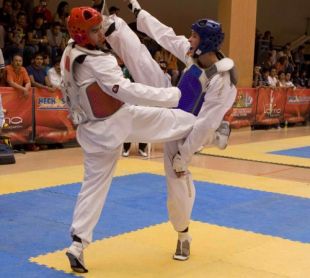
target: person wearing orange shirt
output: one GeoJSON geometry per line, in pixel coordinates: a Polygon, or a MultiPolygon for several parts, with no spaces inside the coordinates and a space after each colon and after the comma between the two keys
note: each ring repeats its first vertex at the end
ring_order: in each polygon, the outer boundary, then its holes
{"type": "Polygon", "coordinates": [[[31,86],[31,83],[30,78],[26,70],[23,66],[23,59],[21,55],[19,54],[15,54],[12,60],[11,65],[7,65],[5,68],[6,72],[6,80],[9,86],[23,92],[24,96],[26,96],[29,94],[29,90],[31,86]]]}

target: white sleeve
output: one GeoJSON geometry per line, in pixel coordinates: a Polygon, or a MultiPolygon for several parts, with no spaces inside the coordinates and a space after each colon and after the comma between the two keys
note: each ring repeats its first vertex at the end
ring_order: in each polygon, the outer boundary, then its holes
{"type": "Polygon", "coordinates": [[[123,77],[123,73],[121,69],[117,64],[115,58],[111,56],[112,57],[104,57],[100,62],[100,57],[87,57],[83,65],[91,70],[93,76],[103,91],[112,96],[124,102],[137,105],[163,107],[177,107],[181,94],[180,90],[176,87],[164,88],[156,88],[138,83],[129,82],[131,81],[123,77]]]}
{"type": "Polygon", "coordinates": [[[131,75],[135,81],[147,85],[157,87],[166,87],[171,86],[170,80],[168,80],[164,73],[156,61],[152,57],[146,46],[142,44],[137,36],[129,27],[126,22],[117,16],[113,16],[116,25],[116,29],[111,35],[106,38],[108,42],[119,57],[121,57],[129,71],[131,75]]]}
{"type": "Polygon", "coordinates": [[[204,102],[192,130],[183,143],[178,146],[183,160],[189,163],[193,154],[202,146],[213,144],[215,137],[215,132],[227,111],[231,108],[235,100],[237,90],[234,86],[230,84],[229,72],[226,72],[222,74],[218,74],[212,78],[206,93],[204,102]]]}
{"type": "Polygon", "coordinates": [[[184,63],[186,62],[186,56],[190,48],[190,44],[185,36],[177,36],[172,28],[165,25],[159,21],[154,17],[144,10],[141,10],[138,15],[137,22],[137,26],[138,30],[145,33],[159,44],[164,48],[170,52],[180,60],[184,63]]]}

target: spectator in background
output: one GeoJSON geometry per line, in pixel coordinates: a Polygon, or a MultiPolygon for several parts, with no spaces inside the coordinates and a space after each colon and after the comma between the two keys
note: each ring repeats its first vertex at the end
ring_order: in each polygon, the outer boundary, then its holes
{"type": "Polygon", "coordinates": [[[17,16],[20,12],[24,12],[23,8],[22,7],[22,1],[20,0],[13,0],[12,7],[12,22],[13,24],[17,22],[17,16]]]}
{"type": "Polygon", "coordinates": [[[64,36],[61,30],[61,24],[58,22],[53,22],[50,29],[48,30],[47,31],[47,37],[48,41],[51,51],[51,55],[52,62],[53,64],[56,58],[56,57],[62,55],[63,51],[65,48],[66,44],[64,36]]]}
{"type": "Polygon", "coordinates": [[[7,38],[4,52],[7,60],[11,61],[12,58],[15,53],[23,53],[24,51],[26,36],[27,18],[25,13],[23,12],[19,12],[16,17],[16,23],[10,26],[9,27],[7,31],[7,38]]]}
{"type": "Polygon", "coordinates": [[[302,87],[307,88],[309,88],[310,86],[309,82],[310,80],[308,77],[308,74],[306,70],[302,70],[304,71],[301,71],[301,75],[300,78],[302,87]]]}
{"type": "Polygon", "coordinates": [[[109,13],[110,15],[115,14],[118,16],[119,16],[119,13],[120,9],[114,6],[111,6],[109,9],[109,13]]]}
{"type": "Polygon", "coordinates": [[[5,36],[5,31],[3,26],[1,24],[0,26],[0,47],[2,50],[5,46],[5,38],[4,40],[5,36]]]}
{"type": "Polygon", "coordinates": [[[5,45],[5,41],[6,31],[9,25],[10,26],[12,22],[12,1],[10,0],[4,0],[2,8],[0,8],[0,48],[3,49],[5,45]]]}
{"type": "Polygon", "coordinates": [[[299,46],[297,51],[294,56],[294,59],[297,71],[299,71],[299,72],[305,69],[306,69],[305,54],[304,56],[305,47],[306,46],[303,45],[299,46]]]}
{"type": "Polygon", "coordinates": [[[262,39],[263,40],[270,41],[272,36],[271,33],[272,32],[268,30],[266,31],[265,31],[263,36],[262,39]]]}
{"type": "Polygon", "coordinates": [[[4,110],[2,105],[2,101],[1,94],[0,95],[0,132],[2,128],[3,127],[5,122],[4,115],[4,110]]]}
{"type": "Polygon", "coordinates": [[[286,87],[286,83],[285,74],[283,71],[279,71],[281,72],[278,72],[278,82],[277,86],[282,87],[286,87]]]}
{"type": "Polygon", "coordinates": [[[283,47],[283,52],[286,57],[287,55],[288,61],[288,63],[292,65],[293,68],[295,66],[291,50],[291,45],[292,44],[288,43],[283,47]]]}
{"type": "Polygon", "coordinates": [[[44,20],[44,18],[42,14],[35,14],[34,17],[34,22],[32,26],[28,29],[27,34],[27,39],[26,43],[24,56],[25,58],[25,64],[29,66],[29,57],[35,56],[33,55],[38,52],[50,53],[50,49],[48,45],[48,41],[45,27],[43,26],[44,20]]]}
{"type": "Polygon", "coordinates": [[[51,64],[49,55],[45,54],[43,54],[43,62],[42,67],[43,67],[46,74],[47,74],[48,70],[52,67],[51,64]]]}
{"type": "Polygon", "coordinates": [[[274,37],[272,36],[270,36],[269,44],[269,48],[270,50],[274,49],[274,37]]]}
{"type": "Polygon", "coordinates": [[[61,59],[59,55],[55,60],[52,68],[49,69],[47,74],[48,76],[48,78],[51,84],[54,88],[60,89],[61,83],[61,76],[60,63],[61,59]]]}
{"type": "Polygon", "coordinates": [[[276,63],[277,61],[277,51],[274,49],[272,49],[271,52],[271,56],[270,61],[273,67],[276,63]]]}
{"type": "Polygon", "coordinates": [[[28,96],[30,88],[31,88],[31,83],[30,78],[26,70],[23,66],[23,58],[21,54],[15,54],[13,57],[11,64],[6,66],[6,81],[9,86],[16,89],[17,90],[23,92],[24,96],[28,96]]]}
{"type": "Polygon", "coordinates": [[[292,75],[292,78],[294,86],[298,87],[296,88],[301,88],[302,86],[302,81],[300,77],[300,74],[298,70],[295,70],[292,75]]]}
{"type": "Polygon", "coordinates": [[[257,65],[257,66],[254,67],[253,78],[252,87],[254,88],[262,86],[263,81],[261,72],[259,71],[261,71],[261,67],[257,65]]]}
{"type": "Polygon", "coordinates": [[[0,84],[1,86],[4,85],[4,77],[5,63],[2,51],[0,48],[0,84]]]}
{"type": "Polygon", "coordinates": [[[285,83],[286,87],[290,87],[295,88],[295,86],[291,80],[291,73],[289,72],[288,71],[285,75],[285,83]]]}
{"type": "Polygon", "coordinates": [[[0,8],[0,24],[6,29],[11,25],[12,21],[12,1],[10,0],[4,0],[2,8],[0,8]]]}
{"type": "Polygon", "coordinates": [[[22,1],[23,5],[23,9],[25,12],[27,16],[27,18],[29,21],[30,22],[33,15],[34,5],[34,0],[24,0],[22,1]]]}
{"type": "Polygon", "coordinates": [[[263,69],[262,70],[262,86],[269,87],[270,85],[268,77],[269,77],[270,73],[269,68],[265,68],[263,69]]]}
{"type": "Polygon", "coordinates": [[[264,68],[270,68],[275,65],[274,60],[273,54],[272,51],[268,51],[267,53],[266,51],[266,56],[264,57],[262,62],[261,65],[264,68]]]}
{"type": "MultiPolygon", "coordinates": [[[[123,61],[119,56],[114,53],[115,58],[116,57],[118,65],[121,67],[123,74],[124,77],[128,79],[132,82],[134,82],[134,81],[123,61]]],[[[122,157],[128,157],[130,153],[131,144],[130,142],[125,142],[123,145],[122,157]]],[[[147,144],[145,143],[138,143],[138,151],[141,156],[146,157],[147,157],[147,153],[145,151],[147,144]]]]}
{"type": "Polygon", "coordinates": [[[264,35],[262,37],[260,33],[257,33],[256,35],[255,50],[255,63],[261,65],[263,61],[266,57],[267,53],[271,50],[271,32],[269,31],[265,31],[264,35]]]}
{"type": "MultiPolygon", "coordinates": [[[[66,1],[62,1],[58,4],[56,12],[54,16],[54,22],[59,22],[60,24],[60,30],[62,34],[63,38],[63,40],[65,43],[66,44],[70,37],[67,30],[66,23],[67,17],[69,16],[69,12],[70,8],[69,3],[66,1]]],[[[54,59],[54,57],[51,58],[54,59]]]]}
{"type": "Polygon", "coordinates": [[[94,0],[92,1],[93,3],[92,8],[98,11],[99,12],[101,12],[102,8],[104,4],[104,0],[94,0]]]}
{"type": "Polygon", "coordinates": [[[277,87],[278,85],[277,71],[275,67],[272,67],[270,71],[270,73],[268,77],[268,82],[271,88],[272,87],[277,87]]]}
{"type": "Polygon", "coordinates": [[[48,0],[40,0],[39,3],[39,5],[35,7],[33,11],[34,17],[38,14],[44,15],[43,16],[43,20],[44,28],[48,28],[52,22],[53,21],[53,17],[51,11],[47,8],[48,2],[48,0]]]}
{"type": "Polygon", "coordinates": [[[161,61],[165,61],[167,64],[167,70],[168,72],[171,76],[171,81],[172,85],[176,85],[179,76],[179,72],[177,64],[177,58],[165,49],[161,47],[160,50],[159,50],[155,53],[154,58],[158,63],[161,61]]]}
{"type": "Polygon", "coordinates": [[[161,69],[162,69],[165,74],[165,75],[170,82],[171,82],[171,75],[168,74],[167,64],[166,61],[161,60],[160,62],[159,60],[159,65],[161,69]]]}
{"type": "Polygon", "coordinates": [[[275,66],[277,73],[282,72],[286,72],[288,67],[288,60],[287,56],[284,55],[280,57],[277,62],[275,66]]]}
{"type": "Polygon", "coordinates": [[[69,14],[69,5],[67,1],[62,1],[58,4],[56,12],[54,16],[54,22],[59,22],[61,27],[61,31],[64,32],[66,32],[66,20],[69,14]]]}
{"type": "Polygon", "coordinates": [[[34,57],[34,59],[32,65],[28,66],[27,69],[31,82],[32,86],[37,88],[46,89],[50,91],[54,91],[55,89],[51,84],[48,78],[44,68],[43,65],[43,55],[40,53],[36,53],[34,57]]]}
{"type": "MultiPolygon", "coordinates": [[[[142,157],[146,157],[148,156],[146,152],[145,151],[145,150],[147,146],[147,144],[145,143],[139,143],[138,146],[138,152],[142,157]]],[[[123,144],[123,149],[122,156],[124,157],[128,157],[130,153],[131,143],[129,142],[127,142],[123,144]]]]}
{"type": "Polygon", "coordinates": [[[276,55],[277,62],[279,58],[283,56],[284,56],[284,54],[283,50],[281,50],[277,52],[277,57],[276,55]]]}

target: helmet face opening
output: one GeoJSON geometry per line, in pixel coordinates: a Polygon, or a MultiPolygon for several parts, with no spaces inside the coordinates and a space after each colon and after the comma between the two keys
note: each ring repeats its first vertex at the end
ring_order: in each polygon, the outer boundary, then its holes
{"type": "Polygon", "coordinates": [[[215,52],[219,50],[222,43],[224,39],[224,34],[222,31],[221,24],[213,20],[206,19],[202,19],[197,21],[192,25],[192,30],[198,34],[200,38],[200,42],[196,50],[195,51],[195,55],[198,56],[208,52],[215,52]]]}
{"type": "Polygon", "coordinates": [[[72,9],[69,17],[68,18],[67,25],[69,33],[72,39],[74,39],[76,43],[82,46],[91,45],[93,44],[88,34],[91,28],[97,25],[101,24],[103,19],[100,13],[94,9],[89,7],[78,7],[72,9]]]}
{"type": "Polygon", "coordinates": [[[85,10],[83,13],[84,19],[87,20],[91,19],[93,16],[88,10],[85,10]]]}
{"type": "Polygon", "coordinates": [[[203,28],[206,27],[206,26],[208,22],[209,21],[205,19],[201,19],[203,20],[200,20],[197,22],[198,26],[203,28]]]}

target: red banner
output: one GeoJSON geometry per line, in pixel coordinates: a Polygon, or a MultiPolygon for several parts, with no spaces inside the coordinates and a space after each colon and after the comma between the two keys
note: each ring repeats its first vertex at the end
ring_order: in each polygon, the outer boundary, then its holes
{"type": "Polygon", "coordinates": [[[308,118],[310,111],[310,90],[304,89],[288,89],[285,109],[284,116],[284,120],[289,123],[291,123],[306,122],[308,118]]]}
{"type": "Polygon", "coordinates": [[[284,121],[284,111],[286,100],[286,88],[274,88],[262,87],[258,89],[258,94],[257,107],[255,125],[271,125],[278,124],[284,121]]]}
{"type": "Polygon", "coordinates": [[[8,127],[3,129],[2,132],[4,135],[9,136],[13,144],[21,144],[28,143],[33,141],[33,125],[32,102],[32,88],[28,96],[24,96],[23,92],[14,89],[9,87],[0,87],[0,93],[2,96],[2,102],[3,108],[5,112],[5,121],[8,127]]]}
{"type": "MultiPolygon", "coordinates": [[[[6,87],[0,87],[0,92],[5,113],[5,121],[9,128],[3,128],[2,133],[10,137],[13,144],[23,144],[34,142],[46,144],[53,143],[62,143],[74,141],[76,135],[75,128],[72,123],[68,118],[68,112],[66,108],[60,91],[51,92],[46,90],[32,88],[28,96],[12,88],[6,87]]],[[[271,125],[278,124],[285,121],[289,123],[304,122],[309,118],[310,110],[310,89],[266,88],[239,88],[235,102],[231,110],[225,115],[225,119],[231,122],[232,127],[238,128],[243,126],[258,125],[271,125]]]]}
{"type": "Polygon", "coordinates": [[[236,99],[232,109],[225,115],[225,120],[229,121],[232,127],[237,128],[248,126],[252,125],[255,119],[255,116],[257,104],[257,90],[254,88],[238,88],[236,99]]]}
{"type": "Polygon", "coordinates": [[[58,90],[54,92],[42,89],[35,89],[35,131],[35,141],[38,143],[63,143],[75,140],[76,133],[73,125],[70,119],[69,121],[67,108],[66,108],[62,97],[62,93],[58,90]]]}

